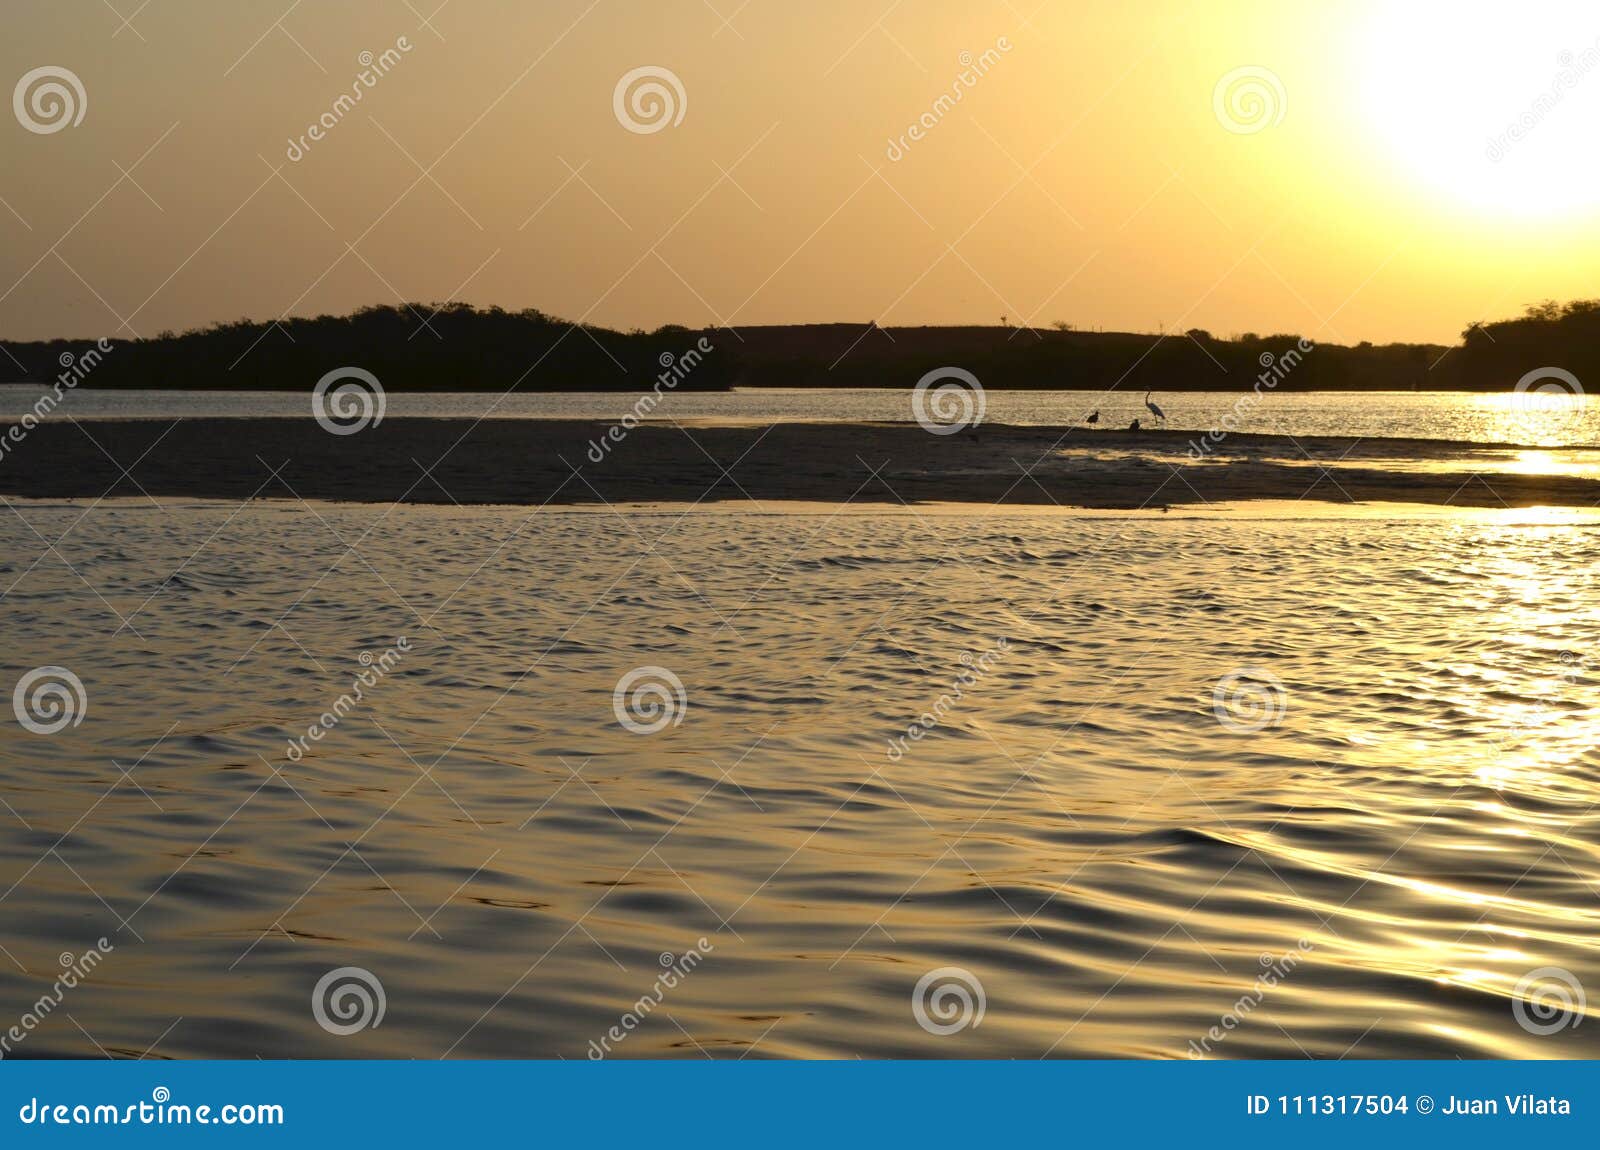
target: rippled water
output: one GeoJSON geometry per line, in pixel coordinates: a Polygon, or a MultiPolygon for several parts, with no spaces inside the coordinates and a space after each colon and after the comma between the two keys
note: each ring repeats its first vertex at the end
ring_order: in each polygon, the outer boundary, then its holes
{"type": "Polygon", "coordinates": [[[965,515],[577,511],[108,502],[94,506],[20,505],[2,520],[6,688],[41,663],[69,668],[84,684],[82,723],[45,736],[10,728],[0,748],[0,1029],[31,1008],[70,955],[104,935],[115,949],[11,1055],[584,1057],[616,1025],[615,1056],[1183,1056],[1204,1041],[1215,1057],[1600,1055],[1600,1027],[1532,1012],[1515,991],[1525,976],[1600,988],[1600,818],[1594,653],[1600,538],[1593,527],[1454,521],[965,515]],[[313,1018],[312,989],[330,969],[367,969],[385,989],[382,1023],[341,1038],[313,1018]],[[926,1029],[913,1013],[919,979],[947,967],[984,1004],[981,1021],[941,1035],[937,998],[926,1029]],[[402,635],[411,647],[298,763],[285,748],[402,635]],[[669,670],[684,686],[662,712],[622,710],[640,735],[619,724],[612,689],[640,666],[669,670]],[[653,1005],[663,955],[676,965],[704,938],[703,958],[653,1005]],[[927,714],[933,729],[890,753],[890,739],[927,714]]]}
{"type": "MultiPolygon", "coordinates": [[[[1216,428],[1248,433],[1430,439],[1537,446],[1600,446],[1600,403],[1585,395],[1515,397],[1511,394],[1382,392],[1265,393],[1261,402],[1241,405],[1241,392],[1185,392],[1154,395],[1170,429],[1202,432],[1216,428]]],[[[910,390],[744,388],[724,393],[670,393],[649,419],[767,422],[912,421],[910,390]]],[[[52,418],[310,417],[309,392],[101,391],[86,389],[70,393],[52,418]]],[[[469,393],[394,394],[387,397],[389,415],[444,418],[542,418],[616,420],[631,409],[634,397],[624,393],[518,393],[507,394],[469,393]]],[[[1071,426],[1098,410],[1102,427],[1125,427],[1134,417],[1153,424],[1142,395],[1122,392],[989,390],[985,395],[985,419],[994,424],[1071,426]]],[[[0,419],[14,420],[30,409],[42,389],[0,385],[0,419]]]]}

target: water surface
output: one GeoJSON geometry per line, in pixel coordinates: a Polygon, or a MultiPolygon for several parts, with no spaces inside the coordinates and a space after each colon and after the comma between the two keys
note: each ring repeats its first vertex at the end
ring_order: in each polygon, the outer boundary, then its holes
{"type": "MultiPolygon", "coordinates": [[[[1162,393],[1151,398],[1166,416],[1166,428],[1204,433],[1211,429],[1296,436],[1354,436],[1549,446],[1600,446],[1600,405],[1586,396],[1523,397],[1505,393],[1419,392],[1265,392],[1261,402],[1240,403],[1245,391],[1162,393]]],[[[914,418],[909,389],[825,389],[742,388],[718,393],[671,392],[646,418],[658,420],[745,422],[909,422],[914,418]]],[[[83,390],[74,391],[49,418],[311,417],[309,390],[272,392],[83,390]]],[[[388,415],[443,418],[530,418],[616,421],[631,412],[636,397],[630,393],[435,393],[387,395],[388,415]]],[[[1079,391],[986,391],[984,419],[999,424],[1070,426],[1098,411],[1100,427],[1125,427],[1136,417],[1148,426],[1161,425],[1145,407],[1143,393],[1079,391]]],[[[0,419],[19,419],[43,390],[8,384],[0,387],[0,419]]]]}
{"type": "Polygon", "coordinates": [[[41,663],[70,667],[86,687],[84,721],[50,736],[13,729],[0,746],[0,1022],[27,1011],[71,954],[106,936],[116,949],[15,1052],[27,1055],[584,1057],[682,955],[706,942],[705,958],[612,1050],[613,1056],[1184,1056],[1230,1013],[1239,1024],[1206,1048],[1215,1057],[1596,1057],[1600,1027],[1565,1025],[1541,1036],[1518,1024],[1517,983],[1544,967],[1599,986],[1600,755],[1591,649],[1600,605],[1596,527],[1521,519],[1251,518],[990,513],[582,511],[110,501],[92,505],[17,504],[1,518],[5,685],[41,663]],[[344,965],[371,970],[387,993],[382,1024],[341,1038],[317,1025],[310,1000],[319,976],[344,965]],[[639,735],[618,723],[613,687],[636,667],[665,667],[684,685],[679,722],[639,735]],[[913,1015],[918,980],[951,966],[983,988],[982,1022],[937,1035],[913,1015]],[[286,747],[403,635],[412,649],[296,763],[286,747]],[[890,749],[926,713],[931,732],[890,749]],[[1292,965],[1255,1003],[1261,974],[1292,965]]]}

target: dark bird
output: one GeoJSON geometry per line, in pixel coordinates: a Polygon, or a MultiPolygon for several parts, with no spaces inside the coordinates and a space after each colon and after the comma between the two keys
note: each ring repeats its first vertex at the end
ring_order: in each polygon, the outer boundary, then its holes
{"type": "Polygon", "coordinates": [[[1086,417],[1085,422],[1091,425],[1097,424],[1099,420],[1099,411],[1097,410],[1086,417]]]}
{"type": "Polygon", "coordinates": [[[1164,423],[1165,421],[1165,416],[1161,408],[1152,402],[1149,397],[1151,393],[1147,392],[1144,402],[1146,407],[1150,412],[1164,423]]]}
{"type": "Polygon", "coordinates": [[[1140,431],[1140,420],[1135,417],[1130,424],[1128,430],[1132,432],[1140,431]]]}

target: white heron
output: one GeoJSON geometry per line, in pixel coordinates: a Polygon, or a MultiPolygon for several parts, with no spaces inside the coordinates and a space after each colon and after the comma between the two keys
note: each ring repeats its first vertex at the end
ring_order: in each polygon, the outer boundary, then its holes
{"type": "Polygon", "coordinates": [[[1161,408],[1150,400],[1150,392],[1147,392],[1144,402],[1145,407],[1156,417],[1164,423],[1166,418],[1164,413],[1161,408]]]}

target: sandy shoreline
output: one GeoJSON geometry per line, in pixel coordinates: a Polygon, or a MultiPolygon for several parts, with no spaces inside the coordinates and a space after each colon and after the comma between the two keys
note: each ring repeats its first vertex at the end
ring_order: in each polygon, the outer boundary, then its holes
{"type": "Polygon", "coordinates": [[[915,424],[640,425],[601,451],[608,425],[586,421],[391,419],[351,435],[333,435],[308,419],[213,419],[52,422],[38,426],[0,460],[0,493],[23,498],[88,498],[139,495],[235,499],[292,497],[363,502],[553,505],[720,500],[1048,505],[1124,509],[1263,499],[1402,502],[1470,507],[1591,506],[1600,501],[1600,480],[1579,475],[1509,472],[1510,449],[1426,441],[1233,435],[1201,464],[1185,457],[1196,433],[985,426],[978,432],[936,437],[915,424]]]}

